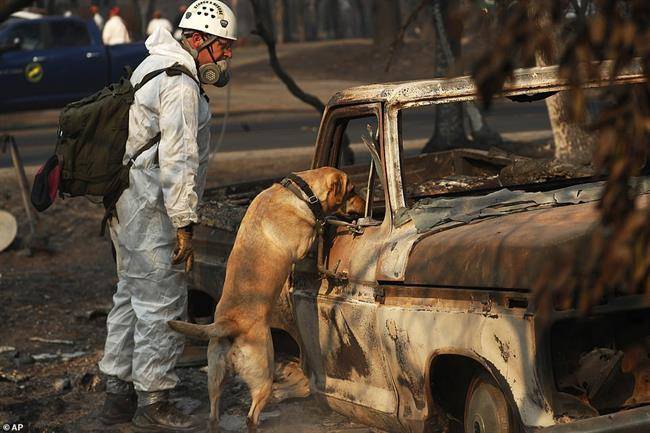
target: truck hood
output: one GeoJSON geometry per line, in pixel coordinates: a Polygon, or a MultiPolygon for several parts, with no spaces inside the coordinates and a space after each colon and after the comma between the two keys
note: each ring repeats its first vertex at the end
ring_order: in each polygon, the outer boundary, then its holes
{"type": "MultiPolygon", "coordinates": [[[[599,213],[596,200],[586,200],[586,203],[545,205],[518,210],[513,213],[499,213],[495,215],[493,211],[485,213],[485,209],[479,210],[476,215],[486,214],[485,218],[479,217],[465,221],[443,219],[441,224],[426,231],[421,227],[417,228],[421,234],[415,242],[407,259],[403,280],[405,284],[450,287],[502,289],[529,291],[547,270],[551,258],[561,258],[579,263],[598,224],[599,213]]],[[[638,201],[639,206],[646,209],[650,200],[646,189],[638,201]]],[[[649,182],[645,181],[641,185],[647,186],[649,182]]]]}

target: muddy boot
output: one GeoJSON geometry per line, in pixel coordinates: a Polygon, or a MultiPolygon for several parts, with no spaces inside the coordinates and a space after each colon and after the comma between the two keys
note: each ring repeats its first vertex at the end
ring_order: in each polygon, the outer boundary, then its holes
{"type": "Polygon", "coordinates": [[[168,400],[168,391],[163,391],[145,392],[137,391],[138,397],[138,407],[132,422],[136,431],[148,432],[177,433],[193,432],[197,431],[200,426],[190,415],[186,415],[168,400]]]}
{"type": "Polygon", "coordinates": [[[99,418],[102,423],[106,425],[113,425],[121,423],[125,423],[131,421],[136,411],[137,405],[137,397],[132,383],[123,381],[114,376],[106,376],[106,390],[105,401],[99,418]]]}

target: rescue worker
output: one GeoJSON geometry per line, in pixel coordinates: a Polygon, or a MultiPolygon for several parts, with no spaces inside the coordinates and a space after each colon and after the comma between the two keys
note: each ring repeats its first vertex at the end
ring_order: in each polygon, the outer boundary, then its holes
{"type": "Polygon", "coordinates": [[[167,19],[162,17],[162,13],[158,10],[153,12],[153,17],[149,23],[147,29],[147,34],[148,36],[154,33],[157,28],[161,27],[171,33],[173,31],[171,22],[167,19]]]}
{"type": "Polygon", "coordinates": [[[184,337],[167,326],[169,319],[186,318],[187,297],[186,274],[193,264],[192,225],[197,222],[197,205],[203,192],[209,155],[211,109],[196,80],[204,84],[225,85],[229,76],[226,69],[236,35],[236,17],[228,6],[217,0],[196,0],[189,8],[180,23],[183,37],[179,44],[166,29],[160,28],[144,42],[150,54],[133,72],[131,81],[135,86],[148,73],[178,64],[188,70],[193,78],[183,74],[169,75],[165,73],[158,75],[137,91],[129,113],[129,132],[124,160],[125,165],[135,153],[160,132],[159,142],[136,158],[130,170],[130,185],[122,194],[116,205],[116,218],[111,219],[109,228],[116,254],[118,281],[112,309],[107,318],[107,336],[103,358],[99,363],[100,371],[106,375],[106,399],[100,418],[106,425],[130,421],[141,430],[183,432],[195,430],[195,422],[169,402],[169,393],[179,381],[173,367],[183,351],[184,337]]]}
{"type": "Polygon", "coordinates": [[[131,38],[124,22],[120,15],[120,8],[116,6],[109,10],[109,17],[104,26],[102,33],[102,40],[107,45],[125,44],[131,42],[131,38]]]}
{"type": "Polygon", "coordinates": [[[103,29],[104,24],[104,20],[100,13],[99,14],[99,9],[97,5],[91,5],[89,9],[93,20],[101,32],[103,29]]]}

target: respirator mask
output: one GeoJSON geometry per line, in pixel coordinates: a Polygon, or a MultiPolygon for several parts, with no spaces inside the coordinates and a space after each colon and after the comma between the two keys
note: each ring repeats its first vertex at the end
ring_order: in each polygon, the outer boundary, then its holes
{"type": "Polygon", "coordinates": [[[215,63],[205,64],[198,67],[198,76],[201,83],[208,85],[213,85],[217,87],[223,87],[227,85],[230,79],[230,62],[227,60],[221,60],[215,63]]]}
{"type": "Polygon", "coordinates": [[[182,39],[182,45],[196,61],[197,57],[198,59],[199,51],[203,49],[207,49],[213,61],[212,63],[201,65],[198,68],[198,76],[199,80],[202,84],[211,85],[218,87],[223,87],[227,85],[230,79],[230,62],[226,59],[218,61],[215,61],[210,45],[217,39],[215,38],[208,40],[201,46],[196,49],[191,46],[186,39],[182,39]]]}

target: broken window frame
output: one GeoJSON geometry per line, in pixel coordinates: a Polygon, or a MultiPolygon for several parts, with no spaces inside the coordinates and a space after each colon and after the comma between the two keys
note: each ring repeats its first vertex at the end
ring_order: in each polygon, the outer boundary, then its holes
{"type": "MultiPolygon", "coordinates": [[[[377,128],[375,132],[377,139],[376,144],[381,163],[380,171],[382,175],[379,179],[383,188],[385,212],[382,220],[376,220],[364,218],[359,221],[349,225],[348,229],[357,236],[362,236],[364,226],[379,226],[391,222],[391,216],[388,194],[384,153],[383,108],[381,103],[367,103],[356,105],[339,107],[329,110],[324,114],[317,142],[317,150],[312,163],[312,168],[327,166],[339,168],[341,156],[343,139],[349,121],[374,116],[377,123],[377,128]]],[[[346,275],[333,270],[327,269],[329,250],[325,245],[323,237],[318,240],[318,251],[317,264],[319,271],[323,274],[333,278],[343,280],[347,279],[346,275]]],[[[373,180],[369,197],[374,195],[375,182],[373,180]]],[[[368,164],[369,173],[373,173],[375,169],[372,164],[368,164]]],[[[368,175],[365,179],[377,177],[368,175]]],[[[354,185],[359,188],[365,185],[354,185]]]]}
{"type": "MultiPolygon", "coordinates": [[[[327,126],[321,137],[320,133],[318,139],[320,144],[319,148],[326,151],[322,154],[316,154],[313,168],[328,166],[339,168],[343,139],[348,123],[352,120],[374,116],[377,123],[377,128],[375,132],[377,139],[377,150],[381,163],[380,171],[382,175],[379,180],[383,189],[385,211],[384,218],[378,221],[384,222],[389,209],[388,202],[385,160],[384,155],[383,112],[381,103],[368,103],[356,105],[339,107],[327,112],[323,119],[323,124],[327,126]]],[[[370,197],[374,196],[375,184],[373,180],[372,189],[369,193],[370,197]]],[[[370,215],[376,202],[374,200],[369,209],[370,215]]],[[[373,171],[373,165],[369,163],[369,168],[373,171]]],[[[354,185],[359,188],[367,185],[354,185]]]]}

